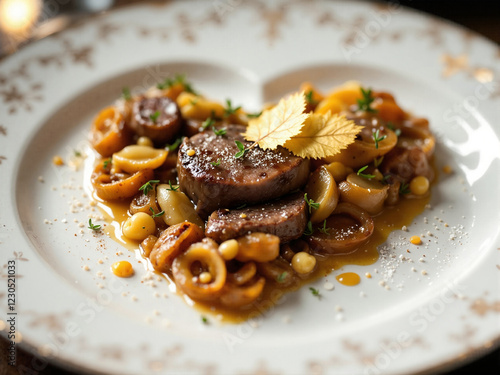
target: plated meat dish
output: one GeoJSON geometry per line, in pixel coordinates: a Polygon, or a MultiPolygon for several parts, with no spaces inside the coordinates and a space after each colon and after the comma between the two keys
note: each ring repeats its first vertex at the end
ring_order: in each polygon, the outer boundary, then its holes
{"type": "Polygon", "coordinates": [[[391,94],[366,88],[356,82],[347,82],[324,95],[310,83],[304,83],[297,92],[286,96],[278,103],[269,104],[259,113],[249,113],[229,100],[223,104],[196,93],[184,76],[176,76],[145,92],[132,95],[126,88],[123,97],[99,113],[92,124],[91,142],[97,156],[91,178],[94,200],[114,213],[111,220],[118,222],[113,236],[138,248],[150,267],[174,283],[178,291],[202,307],[240,319],[262,299],[271,299],[274,291],[284,292],[296,289],[346,264],[371,264],[377,259],[376,246],[382,243],[390,232],[410,223],[423,209],[430,196],[430,186],[435,177],[432,161],[435,143],[428,121],[403,110],[391,94]]]}

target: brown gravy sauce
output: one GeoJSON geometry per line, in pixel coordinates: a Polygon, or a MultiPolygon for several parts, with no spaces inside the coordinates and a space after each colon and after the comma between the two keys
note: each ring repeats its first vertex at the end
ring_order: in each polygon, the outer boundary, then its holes
{"type": "MultiPolygon", "coordinates": [[[[294,284],[287,287],[268,281],[260,298],[253,304],[245,309],[233,309],[218,305],[198,302],[192,300],[178,291],[189,305],[194,307],[204,314],[214,314],[217,320],[233,323],[239,323],[260,316],[279,303],[281,298],[284,294],[298,289],[320,278],[328,275],[334,270],[338,270],[347,265],[370,265],[376,262],[379,256],[377,246],[381,245],[392,231],[400,229],[411,224],[414,218],[423,212],[426,205],[429,201],[429,197],[417,199],[401,199],[397,206],[391,207],[385,207],[382,213],[374,217],[375,229],[373,234],[367,242],[351,253],[342,255],[317,256],[317,269],[304,280],[300,279],[294,284]]],[[[105,216],[107,223],[104,230],[107,235],[131,251],[135,252],[136,256],[147,269],[166,278],[171,285],[171,290],[176,290],[175,285],[170,275],[157,273],[147,258],[145,258],[139,249],[139,243],[125,238],[121,230],[121,223],[129,217],[128,211],[129,205],[124,202],[106,202],[100,199],[96,195],[92,194],[94,200],[105,216]]],[[[345,273],[337,276],[337,281],[344,285],[353,286],[364,281],[355,273],[345,273]]]]}

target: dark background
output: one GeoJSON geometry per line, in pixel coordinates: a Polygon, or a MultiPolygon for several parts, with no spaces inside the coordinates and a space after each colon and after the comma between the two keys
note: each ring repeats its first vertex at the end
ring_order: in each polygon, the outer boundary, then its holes
{"type": "MultiPolygon", "coordinates": [[[[452,21],[477,32],[500,44],[500,0],[407,0],[397,1],[387,0],[387,2],[396,2],[452,21]]],[[[444,372],[448,375],[500,374],[500,348],[484,357],[450,372],[444,372]]],[[[31,368],[32,356],[18,349],[17,362],[22,367],[14,368],[6,365],[7,361],[5,357],[7,352],[6,339],[0,338],[0,374],[12,375],[22,374],[33,375],[37,374],[31,368]]],[[[37,373],[43,375],[50,374],[60,375],[74,373],[49,364],[43,371],[37,373]]],[[[130,0],[117,0],[114,4],[121,5],[136,2],[130,0]]],[[[76,6],[70,4],[63,10],[75,12],[76,6]]]]}

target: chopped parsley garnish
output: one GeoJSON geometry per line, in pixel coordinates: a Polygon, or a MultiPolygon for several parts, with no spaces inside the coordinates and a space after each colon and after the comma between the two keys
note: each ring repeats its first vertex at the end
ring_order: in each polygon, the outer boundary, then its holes
{"type": "Polygon", "coordinates": [[[222,136],[226,134],[227,132],[226,128],[218,129],[217,130],[214,126],[212,129],[216,136],[222,136]]]}
{"type": "Polygon", "coordinates": [[[261,116],[262,112],[263,111],[256,113],[248,113],[247,116],[249,118],[257,118],[261,116]]]}
{"type": "Polygon", "coordinates": [[[122,96],[126,101],[130,101],[132,98],[130,90],[128,87],[123,87],[122,90],[122,96]]]}
{"type": "Polygon", "coordinates": [[[319,299],[321,298],[321,294],[320,294],[319,290],[312,287],[310,287],[309,290],[311,291],[312,295],[318,298],[319,299]]]}
{"type": "Polygon", "coordinates": [[[103,167],[104,169],[108,169],[112,163],[112,159],[106,159],[108,160],[104,160],[103,163],[103,167]]]}
{"type": "Polygon", "coordinates": [[[94,231],[99,231],[101,229],[101,225],[97,225],[92,223],[92,219],[89,219],[89,224],[88,228],[94,231]]]}
{"type": "Polygon", "coordinates": [[[374,113],[378,111],[370,107],[375,98],[373,96],[371,88],[366,90],[361,87],[360,89],[363,98],[361,99],[357,99],[358,106],[359,110],[374,113]]]}
{"type": "Polygon", "coordinates": [[[241,109],[241,106],[233,107],[230,99],[226,99],[226,107],[224,111],[224,116],[227,117],[234,114],[240,109],[241,109]]]}
{"type": "Polygon", "coordinates": [[[160,111],[155,111],[154,113],[149,116],[149,117],[153,123],[156,123],[157,120],[160,115],[160,111]]]}
{"type": "Polygon", "coordinates": [[[313,234],[314,230],[312,224],[312,222],[310,221],[308,221],[305,231],[303,233],[304,235],[309,236],[313,234]]]}
{"type": "Polygon", "coordinates": [[[361,168],[357,171],[357,175],[367,179],[370,179],[375,178],[375,175],[362,173],[368,168],[368,165],[365,166],[361,168]]]}
{"type": "Polygon", "coordinates": [[[149,195],[148,194],[152,188],[153,190],[153,185],[151,184],[156,184],[160,182],[159,180],[151,180],[147,182],[139,188],[139,191],[143,191],[144,196],[145,195],[149,195]]]}
{"type": "Polygon", "coordinates": [[[176,191],[180,188],[178,186],[176,187],[173,186],[170,180],[168,182],[169,186],[170,187],[165,189],[167,190],[172,191],[176,191]]]}
{"type": "Polygon", "coordinates": [[[279,275],[277,276],[276,281],[279,283],[283,283],[285,280],[288,274],[288,273],[289,272],[285,271],[283,272],[279,275]]]}
{"type": "Polygon", "coordinates": [[[247,205],[248,204],[243,204],[235,208],[238,209],[242,209],[246,207],[247,205]]]}
{"type": "Polygon", "coordinates": [[[184,74],[178,74],[172,79],[170,78],[166,78],[163,82],[157,84],[157,88],[162,90],[170,88],[176,84],[180,84],[184,87],[184,91],[188,92],[189,93],[196,94],[195,90],[193,89],[191,84],[190,83],[186,81],[186,75],[184,74]]]}
{"type": "Polygon", "coordinates": [[[308,199],[307,194],[306,192],[304,195],[304,199],[308,206],[309,212],[310,214],[312,208],[317,209],[319,208],[320,204],[321,203],[317,203],[312,199],[308,199]]]}
{"type": "Polygon", "coordinates": [[[202,316],[201,319],[202,323],[206,325],[210,324],[209,323],[209,322],[207,318],[208,317],[202,316]]]}
{"type": "Polygon", "coordinates": [[[168,149],[169,151],[173,151],[177,149],[182,142],[184,138],[185,137],[178,137],[173,143],[169,145],[167,144],[165,147],[165,149],[168,149]]]}
{"type": "Polygon", "coordinates": [[[379,129],[378,129],[374,132],[373,132],[372,136],[374,140],[375,144],[375,148],[378,149],[379,147],[379,142],[380,142],[387,138],[387,135],[380,136],[379,131],[379,129]]]}
{"type": "Polygon", "coordinates": [[[245,148],[245,147],[241,141],[235,140],[235,143],[238,148],[239,151],[235,154],[235,158],[240,158],[244,156],[249,150],[245,148]]]}
{"type": "Polygon", "coordinates": [[[161,212],[155,213],[153,207],[149,207],[149,208],[152,213],[152,218],[161,217],[163,214],[164,216],[165,211],[163,209],[161,212]]]}
{"type": "Polygon", "coordinates": [[[305,94],[305,98],[307,102],[307,103],[312,104],[316,104],[316,100],[313,99],[314,92],[312,91],[314,90],[311,90],[305,94]]]}
{"type": "Polygon", "coordinates": [[[210,162],[210,164],[215,167],[216,167],[220,165],[221,163],[220,157],[219,159],[216,160],[218,161],[210,162]]]}
{"type": "Polygon", "coordinates": [[[400,186],[399,193],[403,195],[409,194],[410,193],[409,184],[405,182],[402,182],[400,186]]]}
{"type": "Polygon", "coordinates": [[[190,104],[194,106],[196,106],[199,100],[197,97],[196,99],[190,100],[190,104]]]}
{"type": "Polygon", "coordinates": [[[377,158],[375,158],[373,162],[376,169],[377,168],[381,165],[381,164],[384,158],[382,155],[381,157],[377,158]]]}
{"type": "Polygon", "coordinates": [[[74,155],[77,157],[81,157],[82,155],[80,151],[76,150],[74,150],[74,155]]]}
{"type": "Polygon", "coordinates": [[[327,235],[329,235],[329,228],[326,227],[326,218],[323,222],[323,224],[322,228],[319,228],[319,231],[324,234],[327,235]]]}
{"type": "Polygon", "coordinates": [[[214,123],[215,125],[215,121],[212,117],[208,117],[201,125],[201,128],[205,130],[210,127],[213,127],[214,123]]]}

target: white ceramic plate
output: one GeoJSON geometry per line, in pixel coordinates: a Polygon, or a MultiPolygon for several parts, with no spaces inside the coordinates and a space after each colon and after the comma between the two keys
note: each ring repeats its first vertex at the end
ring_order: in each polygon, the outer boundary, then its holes
{"type": "MultiPolygon", "coordinates": [[[[348,1],[223,1],[172,1],[163,6],[145,4],[114,11],[27,47],[0,63],[0,207],[1,275],[6,278],[8,260],[15,260],[17,273],[16,326],[21,344],[53,360],[76,368],[113,373],[297,374],[412,373],[437,369],[480,354],[497,345],[500,333],[500,256],[499,225],[500,147],[499,134],[500,76],[498,47],[470,32],[398,7],[348,1]],[[90,120],[100,108],[115,100],[124,85],[141,91],[166,76],[184,72],[200,91],[219,100],[229,98],[251,110],[298,87],[306,79],[325,90],[350,79],[394,93],[403,107],[429,118],[439,141],[436,154],[437,166],[451,165],[455,173],[442,176],[433,190],[432,205],[410,227],[408,232],[395,231],[381,250],[379,262],[368,267],[350,266],[314,283],[324,297],[319,301],[306,289],[285,296],[277,306],[241,325],[201,324],[200,314],[171,292],[164,281],[149,280],[139,259],[110,239],[92,234],[84,224],[91,213],[83,188],[84,172],[52,165],[52,156],[61,154],[68,164],[75,150],[85,153],[90,120]],[[134,264],[136,276],[120,281],[109,272],[110,263],[125,258],[134,264]],[[334,276],[346,270],[374,276],[353,288],[336,283],[334,276]],[[410,247],[408,239],[411,234],[422,234],[426,246],[410,247]],[[326,279],[335,284],[333,292],[322,289],[326,279]]],[[[7,310],[6,284],[0,287],[0,304],[7,310]]]]}

